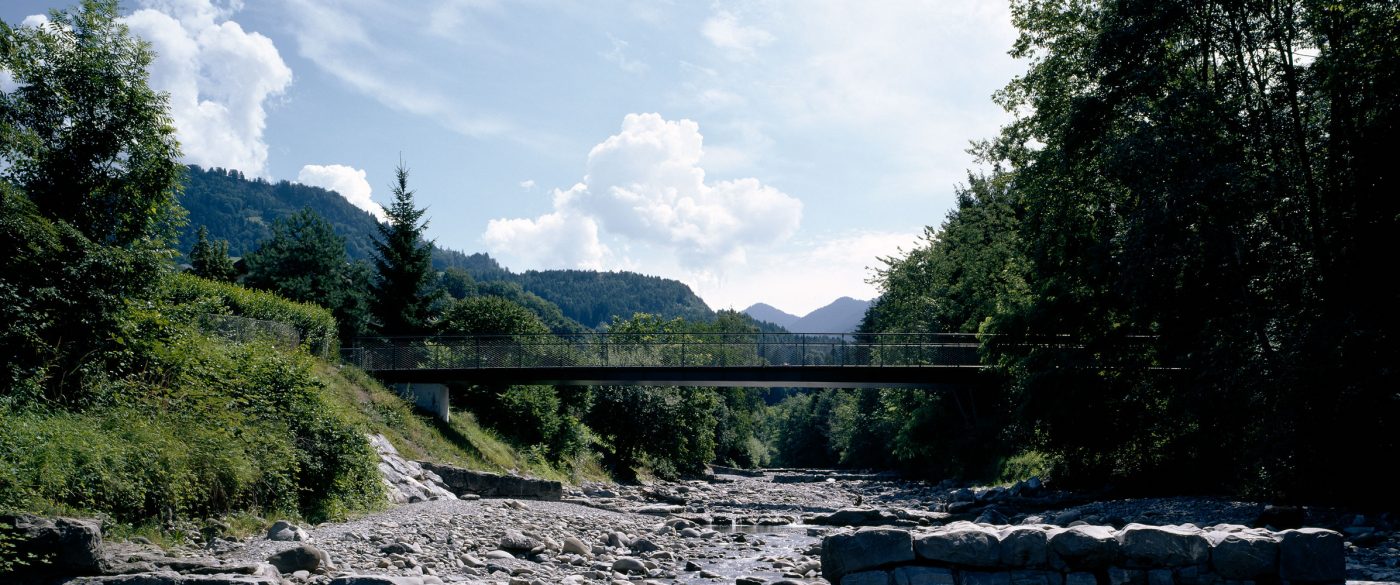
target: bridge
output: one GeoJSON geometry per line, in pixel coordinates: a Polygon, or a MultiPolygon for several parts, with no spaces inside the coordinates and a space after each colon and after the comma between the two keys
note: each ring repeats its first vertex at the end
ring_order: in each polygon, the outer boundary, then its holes
{"type": "Polygon", "coordinates": [[[769,333],[604,333],[564,335],[499,335],[360,338],[342,351],[344,360],[391,384],[426,384],[467,383],[485,385],[511,384],[860,388],[925,388],[973,381],[981,370],[977,334],[872,334],[868,335],[769,333]]]}

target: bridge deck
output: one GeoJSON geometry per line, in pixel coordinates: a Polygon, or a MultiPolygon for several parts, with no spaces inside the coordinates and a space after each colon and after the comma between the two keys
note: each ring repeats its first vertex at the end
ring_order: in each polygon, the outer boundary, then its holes
{"type": "Polygon", "coordinates": [[[481,336],[363,339],[344,351],[345,360],[390,383],[436,383],[594,385],[662,385],[750,387],[883,387],[923,388],[972,381],[982,371],[976,336],[961,334],[915,335],[893,334],[854,337],[840,334],[638,334],[592,333],[572,336],[481,336]]]}

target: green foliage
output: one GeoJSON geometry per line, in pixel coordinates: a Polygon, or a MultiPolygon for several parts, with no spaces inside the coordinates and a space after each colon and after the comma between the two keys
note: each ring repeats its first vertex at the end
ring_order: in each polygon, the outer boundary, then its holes
{"type": "Polygon", "coordinates": [[[459,267],[449,267],[439,274],[438,285],[451,299],[461,300],[477,294],[477,284],[468,271],[459,267]]]}
{"type": "Polygon", "coordinates": [[[44,216],[71,226],[93,243],[129,249],[148,245],[169,235],[176,217],[175,195],[183,167],[178,163],[179,149],[167,110],[167,98],[147,86],[147,68],[153,57],[146,43],[134,38],[119,20],[117,0],[85,0],[77,11],[52,11],[49,24],[38,27],[0,27],[0,70],[8,71],[19,87],[0,96],[0,164],[4,180],[17,186],[33,201],[44,216]]]}
{"type": "Polygon", "coordinates": [[[428,329],[432,299],[429,288],[431,275],[431,243],[425,241],[423,236],[428,224],[422,219],[425,211],[414,206],[413,192],[407,189],[408,170],[401,163],[396,169],[396,182],[393,188],[394,202],[385,209],[389,223],[379,225],[379,238],[374,244],[376,254],[374,261],[376,276],[372,288],[371,305],[379,332],[386,335],[404,335],[424,332],[428,329]]]}
{"type": "Polygon", "coordinates": [[[94,244],[69,224],[46,219],[28,198],[0,182],[0,248],[8,252],[0,256],[0,356],[4,363],[0,406],[13,401],[26,402],[43,398],[63,402],[80,402],[86,399],[78,386],[88,370],[108,367],[104,357],[124,344],[120,315],[129,299],[144,295],[158,278],[162,256],[149,248],[126,249],[94,244]]]}
{"type": "Polygon", "coordinates": [[[272,291],[295,301],[315,304],[330,309],[336,320],[340,339],[349,339],[367,332],[369,328],[369,301],[366,297],[370,276],[368,267],[362,263],[350,263],[347,258],[344,239],[336,235],[330,223],[308,208],[288,217],[276,220],[272,227],[272,237],[245,258],[249,271],[243,282],[251,287],[272,291]]]}
{"type": "Polygon", "coordinates": [[[166,277],[161,283],[155,299],[171,307],[172,312],[192,321],[200,314],[230,315],[287,324],[297,329],[304,345],[311,354],[327,357],[336,351],[336,322],[329,311],[319,306],[292,301],[271,293],[253,290],[232,284],[215,282],[184,274],[174,274],[166,277]]]}
{"type": "MultiPolygon", "coordinates": [[[[686,285],[677,281],[627,272],[604,272],[573,270],[554,270],[550,271],[528,271],[513,277],[523,288],[559,306],[565,316],[586,326],[597,328],[619,317],[625,319],[636,313],[646,313],[658,315],[665,319],[682,318],[690,322],[702,322],[712,320],[714,313],[686,285]]],[[[479,275],[478,280],[487,279],[479,275]]]]}
{"type": "Polygon", "coordinates": [[[714,391],[707,388],[647,387],[609,387],[596,387],[593,392],[593,404],[584,421],[601,438],[606,460],[610,462],[615,471],[625,476],[639,466],[649,467],[657,476],[672,478],[696,473],[714,459],[714,429],[716,424],[714,413],[718,401],[714,391]]]}
{"type": "Polygon", "coordinates": [[[827,468],[839,466],[839,454],[830,438],[832,413],[838,405],[840,394],[828,391],[816,391],[791,395],[770,409],[765,434],[773,451],[771,464],[781,467],[816,467],[827,468]]]}
{"type": "Polygon", "coordinates": [[[518,283],[507,281],[487,281],[477,283],[475,293],[484,296],[492,296],[506,299],[528,309],[540,319],[551,332],[558,334],[566,334],[584,332],[587,328],[570,318],[565,316],[557,305],[523,289],[518,283]]]}
{"type": "Polygon", "coordinates": [[[208,231],[204,226],[200,226],[196,241],[189,254],[189,259],[192,267],[191,272],[196,276],[207,279],[222,282],[233,282],[239,274],[228,254],[228,241],[220,240],[211,243],[208,239],[208,231]]]}
{"type": "Polygon", "coordinates": [[[504,298],[491,296],[480,296],[464,299],[450,304],[436,324],[438,331],[445,334],[476,335],[547,335],[550,331],[536,315],[527,309],[504,298]]]}

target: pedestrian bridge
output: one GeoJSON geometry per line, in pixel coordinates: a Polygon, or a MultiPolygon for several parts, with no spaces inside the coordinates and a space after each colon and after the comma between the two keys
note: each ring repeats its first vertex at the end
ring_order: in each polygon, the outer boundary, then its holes
{"type": "Polygon", "coordinates": [[[923,388],[973,381],[982,369],[979,357],[979,340],[976,334],[877,334],[711,333],[642,334],[605,332],[570,335],[497,335],[359,338],[342,351],[344,360],[391,384],[430,384],[463,383],[487,385],[539,384],[570,385],[867,388],[923,388]]]}

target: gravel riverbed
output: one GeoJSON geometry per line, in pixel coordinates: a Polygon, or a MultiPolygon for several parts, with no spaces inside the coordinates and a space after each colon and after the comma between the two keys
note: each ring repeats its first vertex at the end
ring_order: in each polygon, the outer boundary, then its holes
{"type": "MultiPolygon", "coordinates": [[[[830,531],[846,529],[816,522],[883,524],[917,528],[963,518],[999,524],[1042,523],[1066,525],[1079,522],[1110,524],[1255,524],[1265,512],[1264,505],[1209,498],[1098,500],[1052,491],[997,492],[838,472],[777,470],[753,477],[719,474],[711,481],[660,483],[649,486],[588,485],[566,491],[564,502],[499,499],[443,500],[407,504],[347,522],[307,527],[307,542],[287,542],[256,538],[238,542],[223,541],[201,552],[228,561],[261,561],[270,555],[308,543],[328,553],[334,569],[288,576],[293,582],[318,583],[347,574],[413,577],[428,583],[497,583],[516,585],[563,583],[820,583],[820,539],[830,531]]],[[[1400,546],[1389,516],[1308,510],[1307,523],[1341,530],[1348,535],[1348,577],[1359,581],[1400,581],[1400,546]]]]}

